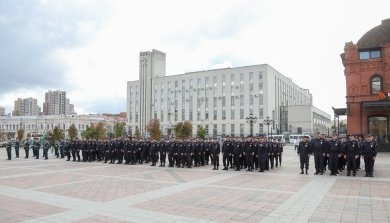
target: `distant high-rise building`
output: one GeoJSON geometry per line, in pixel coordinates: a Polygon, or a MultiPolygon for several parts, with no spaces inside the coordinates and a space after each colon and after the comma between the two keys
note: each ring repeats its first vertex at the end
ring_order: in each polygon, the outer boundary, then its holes
{"type": "Polygon", "coordinates": [[[27,98],[23,99],[19,98],[14,102],[14,110],[12,113],[13,116],[34,116],[39,114],[41,110],[42,109],[38,106],[37,99],[33,98],[29,97],[31,98],[27,98]]]}
{"type": "Polygon", "coordinates": [[[57,90],[58,91],[53,91],[49,90],[49,91],[45,93],[45,101],[43,104],[43,111],[44,115],[56,115],[69,114],[74,113],[74,107],[73,105],[69,103],[69,99],[66,98],[66,92],[57,90]]]}
{"type": "Polygon", "coordinates": [[[4,107],[0,107],[0,116],[5,116],[5,108],[4,107]]]}

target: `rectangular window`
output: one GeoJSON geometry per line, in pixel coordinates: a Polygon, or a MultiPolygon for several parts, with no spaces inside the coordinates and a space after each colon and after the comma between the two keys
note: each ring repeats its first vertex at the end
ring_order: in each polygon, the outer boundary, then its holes
{"type": "Polygon", "coordinates": [[[243,137],[244,135],[244,124],[240,124],[240,136],[243,137]]]}
{"type": "Polygon", "coordinates": [[[262,134],[263,134],[264,130],[263,129],[263,123],[260,123],[259,126],[259,133],[262,134]]]}
{"type": "Polygon", "coordinates": [[[222,120],[225,120],[226,118],[226,110],[222,110],[222,120]]]}
{"type": "Polygon", "coordinates": [[[217,110],[214,110],[214,120],[217,120],[217,110]]]}
{"type": "Polygon", "coordinates": [[[234,120],[235,118],[235,111],[233,108],[231,111],[231,120],[234,120]]]}
{"type": "Polygon", "coordinates": [[[235,124],[231,124],[231,136],[234,136],[235,132],[235,124]]]}
{"type": "Polygon", "coordinates": [[[235,106],[235,96],[231,96],[231,106],[235,106]]]}
{"type": "Polygon", "coordinates": [[[263,119],[263,110],[261,107],[259,110],[259,119],[263,119]]]}
{"type": "Polygon", "coordinates": [[[240,119],[242,119],[243,121],[244,117],[244,109],[240,109],[240,119]]]}
{"type": "Polygon", "coordinates": [[[222,135],[225,136],[226,132],[226,124],[222,124],[222,135]]]}

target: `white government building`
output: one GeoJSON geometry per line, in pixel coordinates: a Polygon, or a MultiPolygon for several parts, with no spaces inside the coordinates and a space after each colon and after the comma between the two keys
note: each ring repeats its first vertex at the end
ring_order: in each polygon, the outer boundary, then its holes
{"type": "Polygon", "coordinates": [[[87,129],[87,126],[95,125],[101,122],[105,124],[108,132],[112,132],[115,120],[105,117],[101,115],[41,115],[39,116],[0,116],[0,133],[5,133],[6,137],[12,138],[16,138],[18,129],[24,129],[24,136],[28,137],[30,133],[34,133],[43,135],[49,131],[52,131],[57,125],[65,134],[65,138],[67,138],[68,130],[73,123],[78,131],[79,138],[81,136],[81,132],[87,129]]]}
{"type": "MultiPolygon", "coordinates": [[[[191,121],[193,125],[193,134],[195,135],[200,125],[205,126],[209,136],[222,136],[226,135],[245,136],[250,134],[250,126],[245,119],[252,114],[257,118],[256,122],[253,126],[253,135],[266,134],[268,130],[274,134],[288,131],[292,132],[303,125],[307,126],[307,120],[301,125],[295,121],[292,125],[288,121],[288,110],[289,106],[303,105],[312,107],[312,96],[308,90],[300,87],[289,78],[280,73],[272,67],[266,64],[192,72],[176,75],[166,76],[166,54],[157,50],[140,52],[139,73],[139,80],[127,82],[127,106],[128,132],[133,135],[137,127],[143,135],[147,135],[145,127],[151,119],[159,119],[161,126],[164,135],[170,135],[175,124],[182,121],[191,121]],[[268,126],[262,122],[268,117],[274,121],[268,126]]],[[[319,117],[310,113],[305,114],[309,122],[309,127],[304,128],[308,131],[323,131],[330,128],[330,115],[320,111],[319,117]],[[317,120],[325,120],[318,123],[317,120]]],[[[310,112],[314,109],[304,109],[305,113],[310,112]]]]}

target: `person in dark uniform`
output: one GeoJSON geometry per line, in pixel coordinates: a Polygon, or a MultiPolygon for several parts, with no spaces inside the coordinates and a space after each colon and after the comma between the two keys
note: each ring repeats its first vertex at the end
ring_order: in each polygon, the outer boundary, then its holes
{"type": "Polygon", "coordinates": [[[341,143],[338,139],[337,134],[333,134],[332,138],[333,139],[329,141],[329,145],[327,153],[327,155],[329,159],[329,167],[331,172],[330,175],[335,176],[337,175],[338,165],[339,161],[338,160],[340,156],[341,158],[341,143]]]}
{"type": "Polygon", "coordinates": [[[268,148],[268,153],[269,163],[271,167],[272,170],[274,167],[274,162],[275,148],[274,146],[272,136],[271,139],[269,139],[267,144],[268,148]]]}
{"type": "Polygon", "coordinates": [[[376,157],[377,153],[377,145],[375,141],[373,140],[373,136],[370,134],[368,134],[365,142],[363,143],[362,148],[362,156],[364,160],[365,166],[365,173],[366,171],[365,177],[373,177],[373,173],[374,161],[376,157]]]}
{"type": "Polygon", "coordinates": [[[297,150],[298,155],[300,158],[300,165],[301,173],[299,174],[304,174],[304,167],[305,169],[305,173],[308,174],[309,164],[309,158],[312,152],[311,145],[308,141],[308,136],[304,136],[303,140],[299,142],[299,144],[297,150]]]}
{"type": "Polygon", "coordinates": [[[231,142],[230,138],[231,137],[227,136],[225,141],[224,141],[222,145],[222,149],[223,157],[222,156],[223,162],[223,166],[224,166],[223,170],[228,170],[229,164],[229,158],[231,154],[230,152],[231,142]]]}
{"type": "Polygon", "coordinates": [[[241,143],[240,138],[236,138],[233,143],[233,150],[234,162],[236,169],[235,171],[240,171],[241,169],[241,164],[240,159],[242,155],[242,147],[241,143]]]}
{"type": "Polygon", "coordinates": [[[48,160],[48,152],[51,146],[49,142],[47,141],[49,140],[45,140],[43,147],[43,156],[45,160],[48,160]]]}
{"type": "Polygon", "coordinates": [[[9,139],[6,146],[7,156],[7,160],[11,160],[12,158],[12,153],[11,155],[12,151],[12,143],[10,139],[9,139]]]}
{"type": "Polygon", "coordinates": [[[284,151],[283,145],[283,141],[282,143],[280,138],[279,140],[278,143],[279,148],[278,155],[279,162],[279,166],[281,166],[282,162],[282,155],[284,151]]]}
{"type": "Polygon", "coordinates": [[[176,144],[175,140],[171,139],[171,141],[170,139],[166,145],[167,149],[168,147],[168,155],[169,167],[174,167],[177,154],[176,145],[176,144]]]}
{"type": "Polygon", "coordinates": [[[33,149],[35,152],[35,159],[39,159],[39,157],[40,143],[38,139],[39,138],[35,138],[35,140],[33,144],[33,149]]]}
{"type": "Polygon", "coordinates": [[[356,139],[352,134],[349,138],[349,142],[348,140],[345,147],[345,151],[343,152],[344,156],[344,157],[347,161],[347,176],[350,176],[352,170],[353,176],[356,176],[356,170],[357,172],[356,165],[356,161],[359,157],[358,155],[359,151],[359,147],[358,143],[356,139]]]}
{"type": "Polygon", "coordinates": [[[186,147],[187,141],[181,140],[180,142],[179,151],[178,151],[180,155],[180,163],[182,168],[184,168],[185,165],[187,160],[186,159],[186,147]]]}
{"type": "Polygon", "coordinates": [[[29,140],[25,140],[24,143],[25,157],[26,159],[29,158],[29,152],[30,144],[29,140]]]}
{"type": "Polygon", "coordinates": [[[65,146],[65,141],[66,140],[62,139],[59,144],[59,151],[60,157],[62,160],[65,156],[64,152],[65,146]]]}
{"type": "Polygon", "coordinates": [[[326,153],[325,149],[325,145],[324,140],[320,137],[320,133],[318,132],[317,131],[316,138],[312,139],[310,143],[311,143],[310,147],[311,147],[314,153],[314,157],[315,165],[316,172],[314,174],[316,175],[321,174],[322,176],[324,172],[323,165],[323,157],[324,157],[326,153]]]}
{"type": "Polygon", "coordinates": [[[253,171],[253,158],[254,150],[253,145],[251,141],[251,137],[250,139],[249,136],[244,144],[244,149],[243,154],[245,157],[247,167],[247,171],[253,171]]]}
{"type": "Polygon", "coordinates": [[[220,145],[218,141],[216,140],[214,140],[214,141],[210,143],[212,145],[211,150],[212,162],[214,167],[213,170],[218,170],[219,168],[219,159],[220,149],[220,145]]]}
{"type": "Polygon", "coordinates": [[[115,164],[116,156],[116,147],[115,149],[116,145],[115,140],[110,140],[109,144],[110,158],[110,164],[115,164]]]}
{"type": "Polygon", "coordinates": [[[14,146],[15,152],[15,158],[19,158],[19,153],[20,143],[19,138],[18,140],[17,138],[14,146]]]}
{"type": "Polygon", "coordinates": [[[161,139],[158,144],[159,151],[160,155],[160,167],[165,167],[167,155],[167,149],[165,141],[162,139],[161,139]]]}
{"type": "Polygon", "coordinates": [[[264,139],[260,139],[257,143],[257,152],[256,156],[258,160],[259,170],[259,172],[264,172],[264,171],[266,168],[266,160],[268,159],[267,156],[267,147],[266,143],[264,139]]]}
{"type": "Polygon", "coordinates": [[[152,162],[151,166],[156,166],[156,164],[158,160],[158,142],[156,140],[152,140],[149,152],[150,152],[149,157],[150,157],[150,161],[152,162]]]}
{"type": "Polygon", "coordinates": [[[194,151],[194,140],[190,140],[190,138],[187,142],[186,146],[185,147],[186,160],[187,164],[187,168],[192,168],[194,151]]]}

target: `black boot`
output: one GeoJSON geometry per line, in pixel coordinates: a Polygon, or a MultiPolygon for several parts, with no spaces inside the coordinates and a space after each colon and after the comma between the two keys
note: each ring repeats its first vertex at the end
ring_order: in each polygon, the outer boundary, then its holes
{"type": "Polygon", "coordinates": [[[306,175],[308,175],[308,169],[306,169],[305,172],[306,175]]]}
{"type": "Polygon", "coordinates": [[[301,168],[301,173],[299,174],[304,174],[303,168],[302,170],[301,168]]]}

